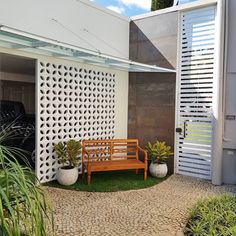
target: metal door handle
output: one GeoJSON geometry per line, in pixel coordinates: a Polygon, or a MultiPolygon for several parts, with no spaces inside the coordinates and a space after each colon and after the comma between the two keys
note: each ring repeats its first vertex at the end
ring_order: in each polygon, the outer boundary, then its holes
{"type": "Polygon", "coordinates": [[[187,120],[185,120],[184,123],[184,128],[183,137],[185,138],[187,134],[186,134],[187,120]]]}

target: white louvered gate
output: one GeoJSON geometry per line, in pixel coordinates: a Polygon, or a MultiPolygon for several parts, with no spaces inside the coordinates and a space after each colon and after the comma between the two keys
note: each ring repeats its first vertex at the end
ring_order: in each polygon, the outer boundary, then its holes
{"type": "Polygon", "coordinates": [[[212,151],[212,143],[213,121],[212,109],[213,97],[214,62],[215,36],[215,28],[216,6],[208,7],[181,13],[181,23],[179,59],[179,71],[177,83],[178,91],[177,89],[176,140],[176,172],[180,174],[203,178],[206,179],[211,179],[212,151]]]}

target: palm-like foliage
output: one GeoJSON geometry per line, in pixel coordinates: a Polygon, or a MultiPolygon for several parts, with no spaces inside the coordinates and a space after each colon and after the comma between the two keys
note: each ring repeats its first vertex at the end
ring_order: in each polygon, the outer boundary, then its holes
{"type": "Polygon", "coordinates": [[[169,7],[171,7],[173,4],[173,0],[152,0],[151,9],[151,11],[153,11],[166,8],[169,7]]]}
{"type": "MultiPolygon", "coordinates": [[[[14,138],[11,133],[5,130],[0,132],[0,204],[0,235],[7,236],[20,236],[24,235],[37,236],[42,236],[46,235],[45,222],[47,219],[51,223],[51,214],[49,215],[45,197],[42,191],[35,183],[36,178],[28,167],[22,167],[17,161],[15,157],[16,153],[18,158],[21,153],[19,149],[5,146],[2,144],[9,138],[14,138]]],[[[24,158],[23,153],[20,157],[24,158]]]]}
{"type": "Polygon", "coordinates": [[[82,146],[80,142],[72,139],[65,142],[59,142],[59,143],[54,145],[54,148],[57,155],[59,164],[63,164],[63,166],[66,164],[70,165],[68,166],[70,167],[74,167],[78,164],[79,156],[80,155],[82,146]]]}
{"type": "Polygon", "coordinates": [[[152,144],[149,141],[146,147],[148,154],[148,158],[154,163],[165,163],[168,158],[174,154],[171,151],[171,147],[166,145],[166,143],[164,142],[156,141],[156,142],[152,144]]]}

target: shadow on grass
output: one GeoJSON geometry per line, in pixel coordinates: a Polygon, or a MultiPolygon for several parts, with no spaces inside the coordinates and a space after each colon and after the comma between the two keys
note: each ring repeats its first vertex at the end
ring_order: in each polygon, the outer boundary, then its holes
{"type": "Polygon", "coordinates": [[[51,182],[46,184],[46,186],[72,190],[82,191],[95,192],[114,192],[119,191],[134,190],[147,188],[155,185],[166,180],[168,176],[164,178],[154,178],[149,175],[146,181],[143,180],[143,172],[140,171],[139,174],[136,174],[135,171],[111,171],[107,172],[96,172],[92,174],[92,181],[91,185],[87,185],[87,180],[85,176],[85,182],[83,183],[80,175],[78,181],[74,185],[68,186],[62,186],[56,181],[51,182]]]}

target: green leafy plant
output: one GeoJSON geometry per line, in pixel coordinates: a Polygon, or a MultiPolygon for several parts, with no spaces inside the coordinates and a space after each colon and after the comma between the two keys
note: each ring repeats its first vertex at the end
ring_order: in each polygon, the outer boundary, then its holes
{"type": "Polygon", "coordinates": [[[173,6],[173,0],[152,0],[151,5],[151,11],[153,11],[157,10],[162,9],[173,6]]]}
{"type": "Polygon", "coordinates": [[[20,156],[20,149],[5,146],[4,144],[7,138],[13,138],[13,135],[5,130],[0,132],[0,205],[0,235],[7,236],[21,236],[26,235],[39,236],[46,236],[46,221],[52,224],[52,217],[51,212],[43,192],[39,187],[35,185],[36,177],[29,167],[22,167],[14,156],[17,152],[17,158],[24,157],[24,155],[20,156]]]}
{"type": "Polygon", "coordinates": [[[190,211],[190,216],[187,224],[185,230],[185,235],[190,236],[207,236],[211,235],[216,236],[220,235],[225,236],[229,236],[236,235],[236,196],[224,195],[223,196],[211,198],[206,200],[202,200],[197,203],[190,211]]]}
{"type": "Polygon", "coordinates": [[[166,145],[166,143],[164,142],[157,141],[153,143],[153,144],[149,142],[148,143],[146,147],[146,149],[148,153],[148,157],[152,162],[153,163],[157,163],[162,164],[160,163],[165,163],[170,156],[174,154],[171,151],[171,147],[166,145]]]}
{"type": "Polygon", "coordinates": [[[70,168],[74,167],[78,165],[79,155],[81,154],[81,150],[82,146],[80,142],[73,139],[72,139],[65,142],[59,142],[59,143],[54,145],[54,148],[57,155],[59,164],[61,164],[64,166],[62,167],[70,168]]]}

